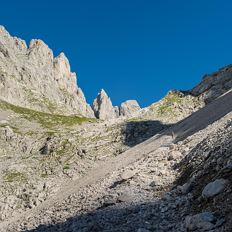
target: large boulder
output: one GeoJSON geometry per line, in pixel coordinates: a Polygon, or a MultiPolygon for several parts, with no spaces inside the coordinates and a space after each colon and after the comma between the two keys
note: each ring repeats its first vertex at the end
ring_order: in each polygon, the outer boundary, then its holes
{"type": "Polygon", "coordinates": [[[214,215],[210,212],[204,212],[191,216],[187,216],[185,220],[185,226],[188,232],[189,231],[207,231],[211,230],[215,227],[214,223],[215,224],[216,219],[214,215]]]}
{"type": "Polygon", "coordinates": [[[207,184],[204,188],[202,192],[202,196],[205,198],[215,197],[213,196],[220,194],[225,188],[228,182],[227,180],[223,179],[216,179],[216,180],[207,184]]]}

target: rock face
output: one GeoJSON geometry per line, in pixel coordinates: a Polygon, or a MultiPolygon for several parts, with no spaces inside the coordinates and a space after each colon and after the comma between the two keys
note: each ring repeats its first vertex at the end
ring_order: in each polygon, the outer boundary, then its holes
{"type": "Polygon", "coordinates": [[[129,100],[125,102],[122,103],[120,107],[116,106],[113,106],[111,101],[110,99],[104,90],[102,89],[95,100],[94,101],[92,105],[92,108],[95,114],[95,117],[104,120],[113,119],[117,118],[121,116],[125,116],[129,117],[132,116],[141,109],[139,105],[136,100],[129,100]]]}
{"type": "Polygon", "coordinates": [[[69,62],[63,53],[54,58],[52,50],[41,40],[33,39],[30,43],[28,48],[24,40],[11,36],[1,25],[0,30],[0,98],[13,104],[37,110],[54,113],[71,114],[79,114],[90,117],[94,117],[91,107],[87,104],[83,93],[76,83],[76,74],[71,72],[69,62]]]}
{"type": "Polygon", "coordinates": [[[120,107],[120,115],[123,116],[131,116],[135,113],[139,111],[141,109],[137,101],[135,100],[129,100],[127,101],[122,103],[120,107]]]}
{"type": "Polygon", "coordinates": [[[104,90],[102,89],[93,103],[92,108],[96,117],[103,120],[112,119],[117,118],[118,114],[118,109],[114,107],[113,107],[112,103],[110,99],[104,90]]]}
{"type": "Polygon", "coordinates": [[[195,87],[189,92],[195,96],[199,96],[200,95],[207,104],[224,93],[229,90],[232,86],[232,65],[229,65],[218,70],[218,71],[211,74],[208,74],[204,76],[202,81],[195,87]]]}

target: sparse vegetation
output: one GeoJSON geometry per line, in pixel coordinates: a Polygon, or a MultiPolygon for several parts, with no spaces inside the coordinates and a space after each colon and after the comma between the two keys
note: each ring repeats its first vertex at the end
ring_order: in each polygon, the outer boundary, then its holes
{"type": "Polygon", "coordinates": [[[159,115],[168,114],[174,114],[173,108],[174,104],[180,104],[183,98],[184,97],[179,94],[180,93],[174,92],[169,92],[167,96],[166,96],[158,107],[158,113],[159,115]]]}
{"type": "Polygon", "coordinates": [[[6,171],[3,177],[4,181],[7,182],[26,182],[27,180],[27,179],[24,173],[19,172],[15,171],[6,171]]]}
{"type": "Polygon", "coordinates": [[[28,120],[33,121],[35,121],[39,123],[45,128],[51,128],[58,125],[62,125],[71,126],[76,124],[80,124],[84,122],[93,122],[94,119],[87,118],[74,115],[72,116],[68,116],[53,114],[46,113],[37,111],[22,107],[11,104],[4,101],[0,100],[0,108],[14,111],[16,113],[22,115],[28,120]]]}
{"type": "Polygon", "coordinates": [[[63,170],[69,170],[70,168],[70,167],[67,163],[65,166],[64,164],[63,170]]]}
{"type": "Polygon", "coordinates": [[[32,90],[25,88],[24,89],[24,90],[26,93],[28,101],[34,105],[37,105],[42,109],[46,108],[49,112],[53,114],[58,113],[62,113],[60,109],[59,111],[59,106],[50,100],[48,98],[39,96],[39,97],[34,94],[32,90]]]}

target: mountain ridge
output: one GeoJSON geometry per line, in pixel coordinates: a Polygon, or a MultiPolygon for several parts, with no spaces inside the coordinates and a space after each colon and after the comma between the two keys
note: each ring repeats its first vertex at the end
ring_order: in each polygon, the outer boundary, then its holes
{"type": "MultiPolygon", "coordinates": [[[[97,97],[94,101],[91,106],[86,101],[84,94],[81,89],[77,84],[76,74],[71,71],[70,65],[68,60],[63,51],[55,58],[52,51],[42,40],[36,39],[32,39],[28,46],[24,40],[10,35],[2,25],[0,31],[0,98],[13,104],[41,111],[59,114],[64,114],[68,115],[75,114],[90,117],[96,117],[104,120],[115,119],[121,117],[132,117],[152,108],[152,105],[141,109],[136,100],[128,100],[122,103],[121,106],[113,106],[111,101],[105,91],[100,91],[97,97]],[[10,87],[15,85],[15,88],[10,87]]],[[[200,98],[202,102],[207,103],[213,100],[225,92],[232,87],[232,81],[230,80],[232,75],[232,67],[229,65],[213,73],[205,75],[202,80],[198,85],[187,91],[178,91],[185,94],[200,98]]]]}

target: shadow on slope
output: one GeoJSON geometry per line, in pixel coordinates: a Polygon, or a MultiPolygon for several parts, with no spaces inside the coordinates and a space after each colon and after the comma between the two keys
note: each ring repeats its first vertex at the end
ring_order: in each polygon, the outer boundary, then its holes
{"type": "Polygon", "coordinates": [[[140,143],[141,143],[157,134],[162,131],[170,127],[172,125],[170,124],[168,125],[161,122],[157,120],[149,120],[145,121],[129,121],[125,123],[121,130],[121,134],[123,135],[124,139],[124,144],[128,146],[132,147],[140,143]]]}
{"type": "Polygon", "coordinates": [[[209,125],[213,123],[232,111],[232,90],[224,95],[215,100],[196,112],[174,125],[171,129],[172,132],[175,136],[175,142],[181,141],[182,140],[205,128],[209,125]]]}
{"type": "MultiPolygon", "coordinates": [[[[232,145],[229,150],[227,146],[231,145],[231,140],[226,144],[219,140],[215,147],[212,150],[210,155],[204,155],[206,151],[204,150],[206,138],[198,144],[187,154],[186,158],[173,168],[182,168],[179,178],[174,182],[173,187],[184,184],[194,173],[204,170],[206,171],[198,178],[190,192],[193,194],[193,201],[184,202],[185,195],[179,193],[167,204],[167,199],[165,196],[158,200],[154,195],[154,199],[148,202],[138,202],[131,204],[124,204],[118,203],[111,205],[99,207],[90,212],[68,218],[65,222],[54,224],[44,224],[35,229],[27,230],[27,232],[116,232],[120,231],[131,232],[136,232],[139,228],[143,231],[142,229],[150,231],[164,232],[168,231],[173,232],[186,230],[181,229],[186,216],[202,212],[213,212],[217,218],[217,222],[225,218],[225,223],[218,224],[217,232],[228,231],[232,231],[232,214],[231,210],[232,204],[232,192],[231,187],[232,179],[231,172],[216,171],[216,164],[209,165],[215,158],[219,158],[226,153],[231,154],[232,150],[232,145]],[[225,178],[230,180],[230,183],[225,191],[212,199],[205,200],[199,198],[203,188],[209,181],[216,178],[225,178]],[[225,149],[219,149],[218,144],[222,143],[225,149]],[[179,203],[175,207],[175,200],[179,203]],[[168,210],[160,210],[166,208],[168,210]]],[[[222,158],[220,166],[225,163],[222,158]]],[[[166,187],[161,190],[165,192],[166,187]]],[[[232,137],[232,130],[230,136],[232,137]]]]}
{"type": "Polygon", "coordinates": [[[180,170],[180,174],[174,183],[174,185],[183,185],[186,183],[191,183],[190,187],[190,191],[193,197],[193,199],[190,210],[194,214],[202,212],[214,212],[218,217],[222,217],[225,222],[224,229],[220,231],[232,231],[232,177],[231,157],[232,151],[232,121],[230,120],[223,129],[215,131],[199,143],[178,163],[173,167],[180,170]],[[217,179],[224,179],[228,181],[226,188],[220,193],[210,198],[206,198],[202,197],[203,190],[207,184],[216,180],[217,179]]]}
{"type": "Polygon", "coordinates": [[[182,221],[181,218],[181,210],[177,213],[174,212],[174,209],[166,215],[160,212],[160,200],[151,202],[128,204],[127,206],[123,206],[119,203],[113,206],[110,206],[103,209],[97,209],[91,212],[73,217],[67,219],[65,222],[54,224],[41,225],[35,229],[29,230],[24,231],[26,232],[120,232],[136,232],[139,228],[142,229],[152,231],[178,231],[178,223],[182,221]]]}
{"type": "Polygon", "coordinates": [[[125,125],[122,130],[122,134],[124,135],[124,143],[129,146],[133,146],[142,142],[150,138],[159,133],[159,134],[169,128],[171,128],[164,133],[168,135],[173,135],[175,138],[175,142],[182,140],[205,128],[209,125],[213,123],[223,117],[227,114],[232,111],[232,91],[229,92],[221,96],[215,100],[199,110],[195,112],[186,118],[175,124],[162,124],[162,122],[156,120],[152,121],[153,120],[147,121],[128,121],[125,125]]]}

